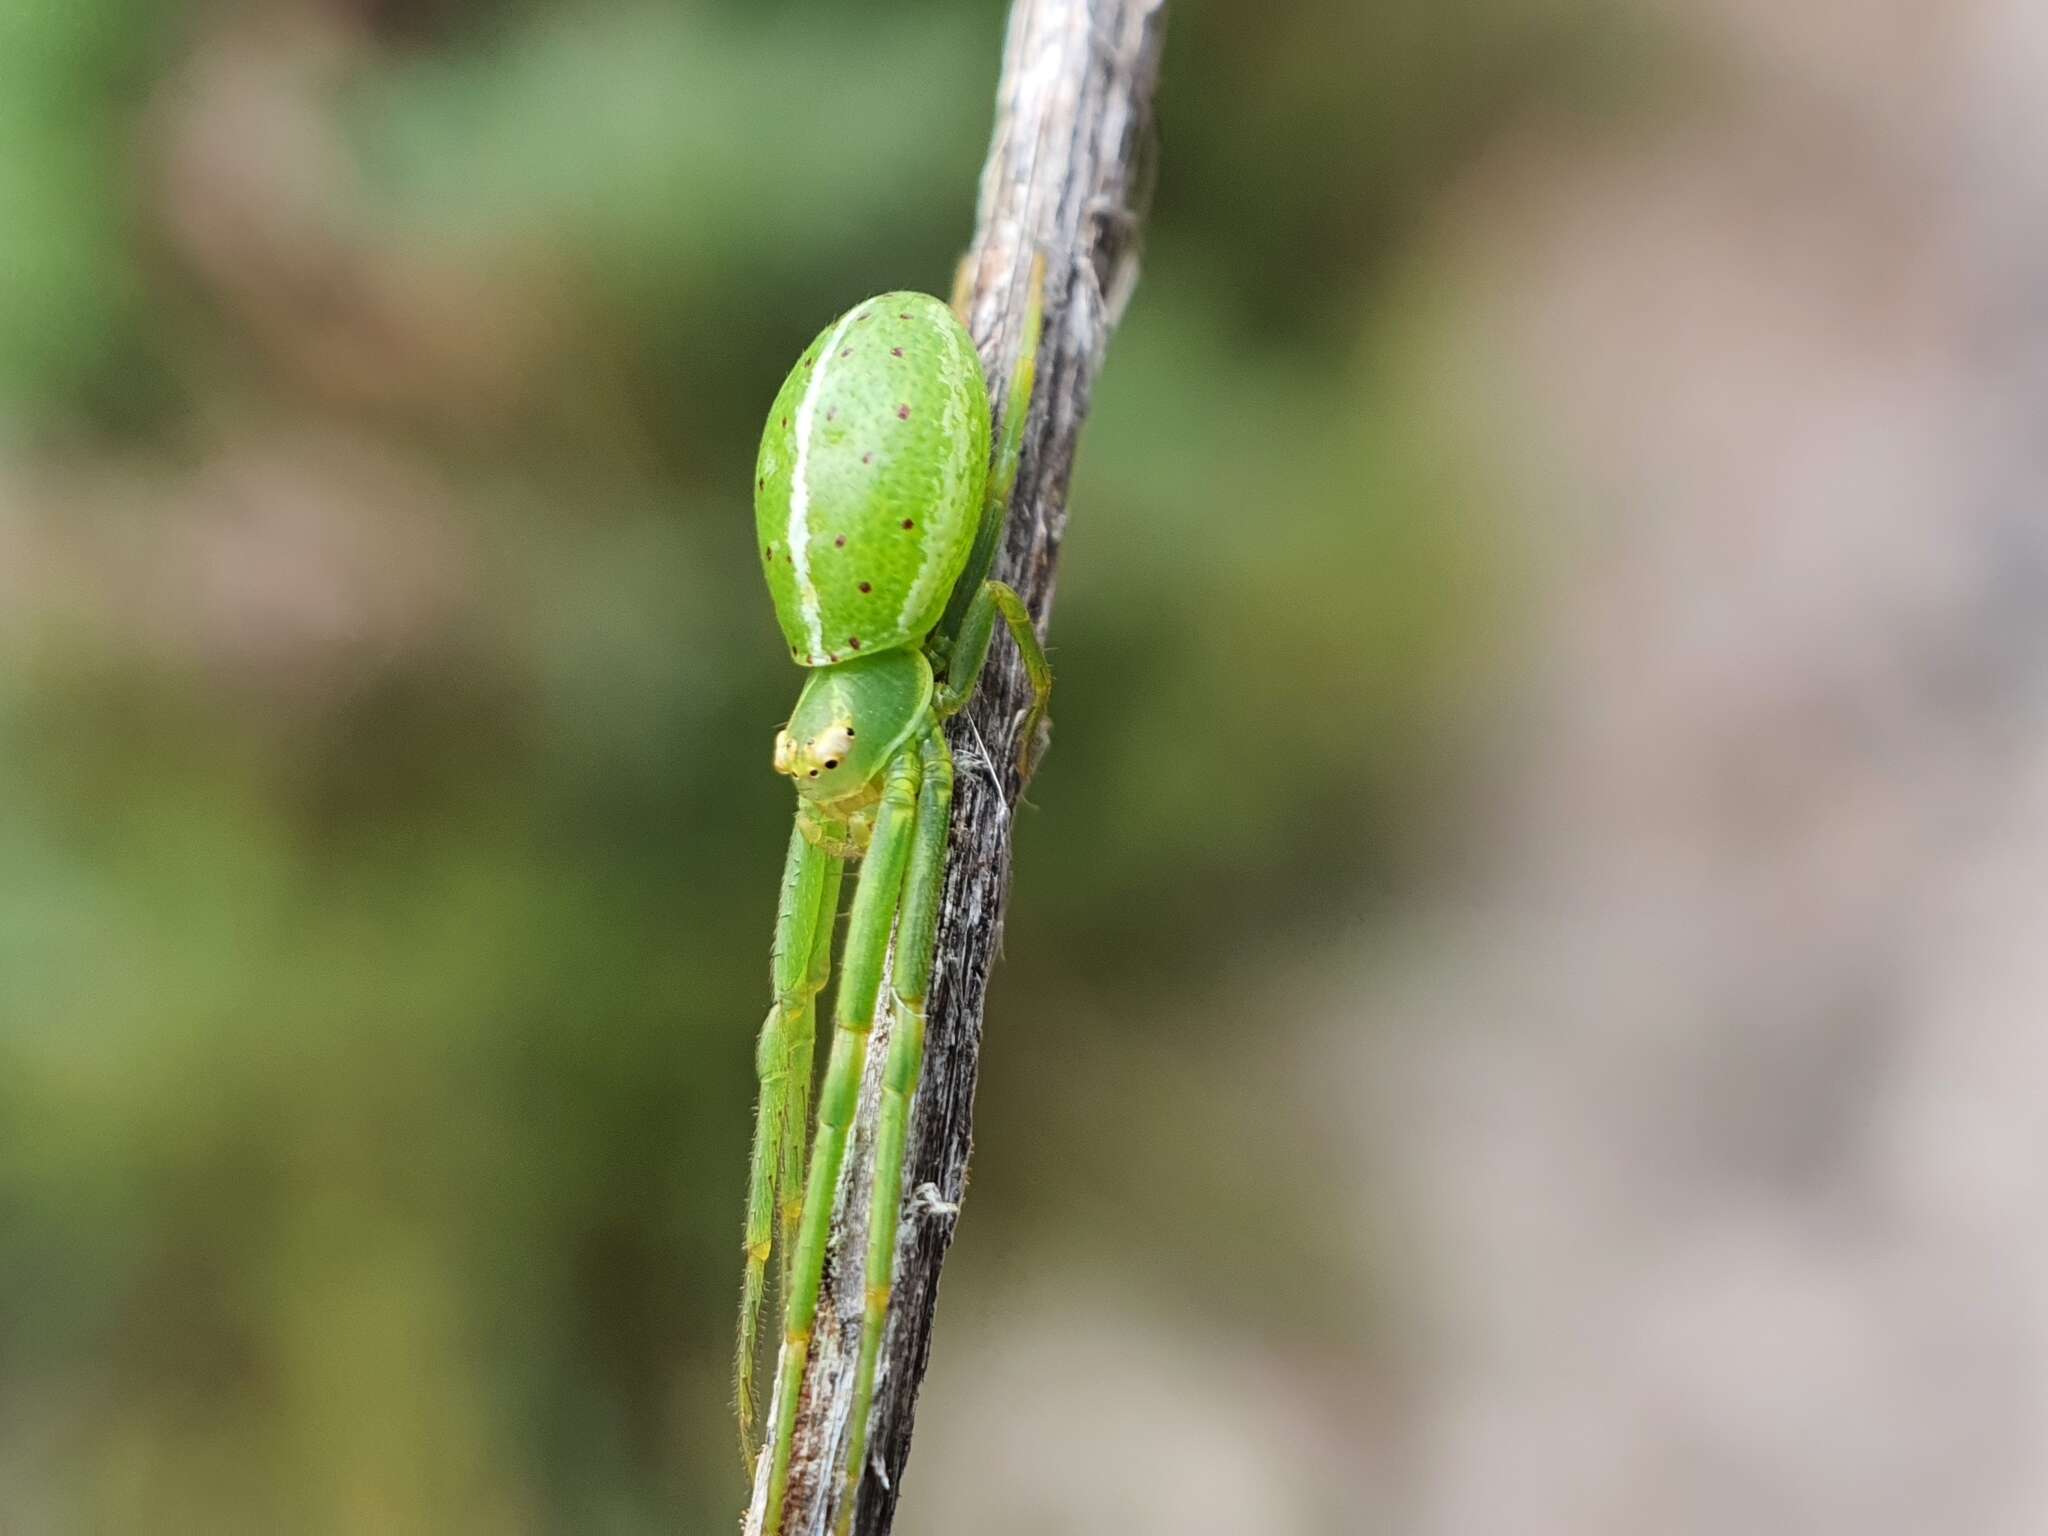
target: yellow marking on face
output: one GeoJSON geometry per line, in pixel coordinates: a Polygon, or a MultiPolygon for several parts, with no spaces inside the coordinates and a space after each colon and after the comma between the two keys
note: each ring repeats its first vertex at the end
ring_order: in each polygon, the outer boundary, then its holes
{"type": "Polygon", "coordinates": [[[854,731],[849,721],[840,721],[827,728],[812,740],[799,743],[786,728],[777,733],[774,751],[774,767],[776,772],[795,777],[817,778],[821,772],[836,769],[850,754],[854,739],[854,731]]]}

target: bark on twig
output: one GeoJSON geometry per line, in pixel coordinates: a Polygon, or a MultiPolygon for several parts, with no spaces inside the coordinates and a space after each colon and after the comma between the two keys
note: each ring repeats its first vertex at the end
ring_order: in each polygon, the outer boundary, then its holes
{"type": "MultiPolygon", "coordinates": [[[[1110,335],[1136,281],[1138,235],[1151,169],[1151,103],[1163,38],[1165,0],[1016,0],[1011,15],[974,237],[962,276],[969,292],[968,319],[996,397],[998,433],[1019,343],[1033,256],[1045,259],[1044,333],[1019,477],[995,574],[1018,589],[1045,634],[1066,518],[1066,494],[1080,428],[1110,335]]],[[[889,1532],[911,1440],[916,1398],[928,1361],[939,1277],[966,1190],[983,1007],[991,966],[999,950],[1010,873],[1012,812],[1023,792],[1016,751],[1031,692],[1014,647],[1000,634],[976,700],[948,729],[958,774],[923,1075],[910,1132],[893,1300],[875,1397],[867,1469],[852,1530],[859,1536],[889,1532]]],[[[782,1536],[825,1536],[836,1517],[860,1329],[872,1136],[887,1035],[886,1002],[877,1026],[835,1217],[824,1290],[797,1425],[782,1536]]],[[[758,1534],[765,1457],[747,1529],[758,1534]]]]}

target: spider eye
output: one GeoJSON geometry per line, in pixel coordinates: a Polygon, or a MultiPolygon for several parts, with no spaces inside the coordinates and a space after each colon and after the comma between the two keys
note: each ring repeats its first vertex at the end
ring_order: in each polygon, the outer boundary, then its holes
{"type": "Polygon", "coordinates": [[[824,767],[829,770],[834,769],[838,766],[838,758],[825,760],[824,767]]]}

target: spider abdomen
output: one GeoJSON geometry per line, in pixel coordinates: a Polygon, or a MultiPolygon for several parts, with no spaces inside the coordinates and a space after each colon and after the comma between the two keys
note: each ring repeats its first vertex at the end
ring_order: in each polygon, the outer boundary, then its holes
{"type": "Polygon", "coordinates": [[[809,668],[921,641],[941,615],[972,545],[981,509],[989,457],[989,399],[978,355],[967,333],[944,303],[928,295],[896,291],[865,300],[819,333],[786,378],[769,413],[756,470],[757,538],[772,599],[793,660],[809,668]]]}

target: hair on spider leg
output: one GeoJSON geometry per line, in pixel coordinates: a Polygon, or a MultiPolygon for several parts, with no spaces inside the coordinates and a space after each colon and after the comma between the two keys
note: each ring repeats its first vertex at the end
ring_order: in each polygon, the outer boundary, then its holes
{"type": "Polygon", "coordinates": [[[909,1204],[913,1213],[923,1215],[957,1217],[961,1208],[958,1202],[946,1200],[934,1182],[926,1181],[918,1186],[913,1192],[909,1204]]]}

